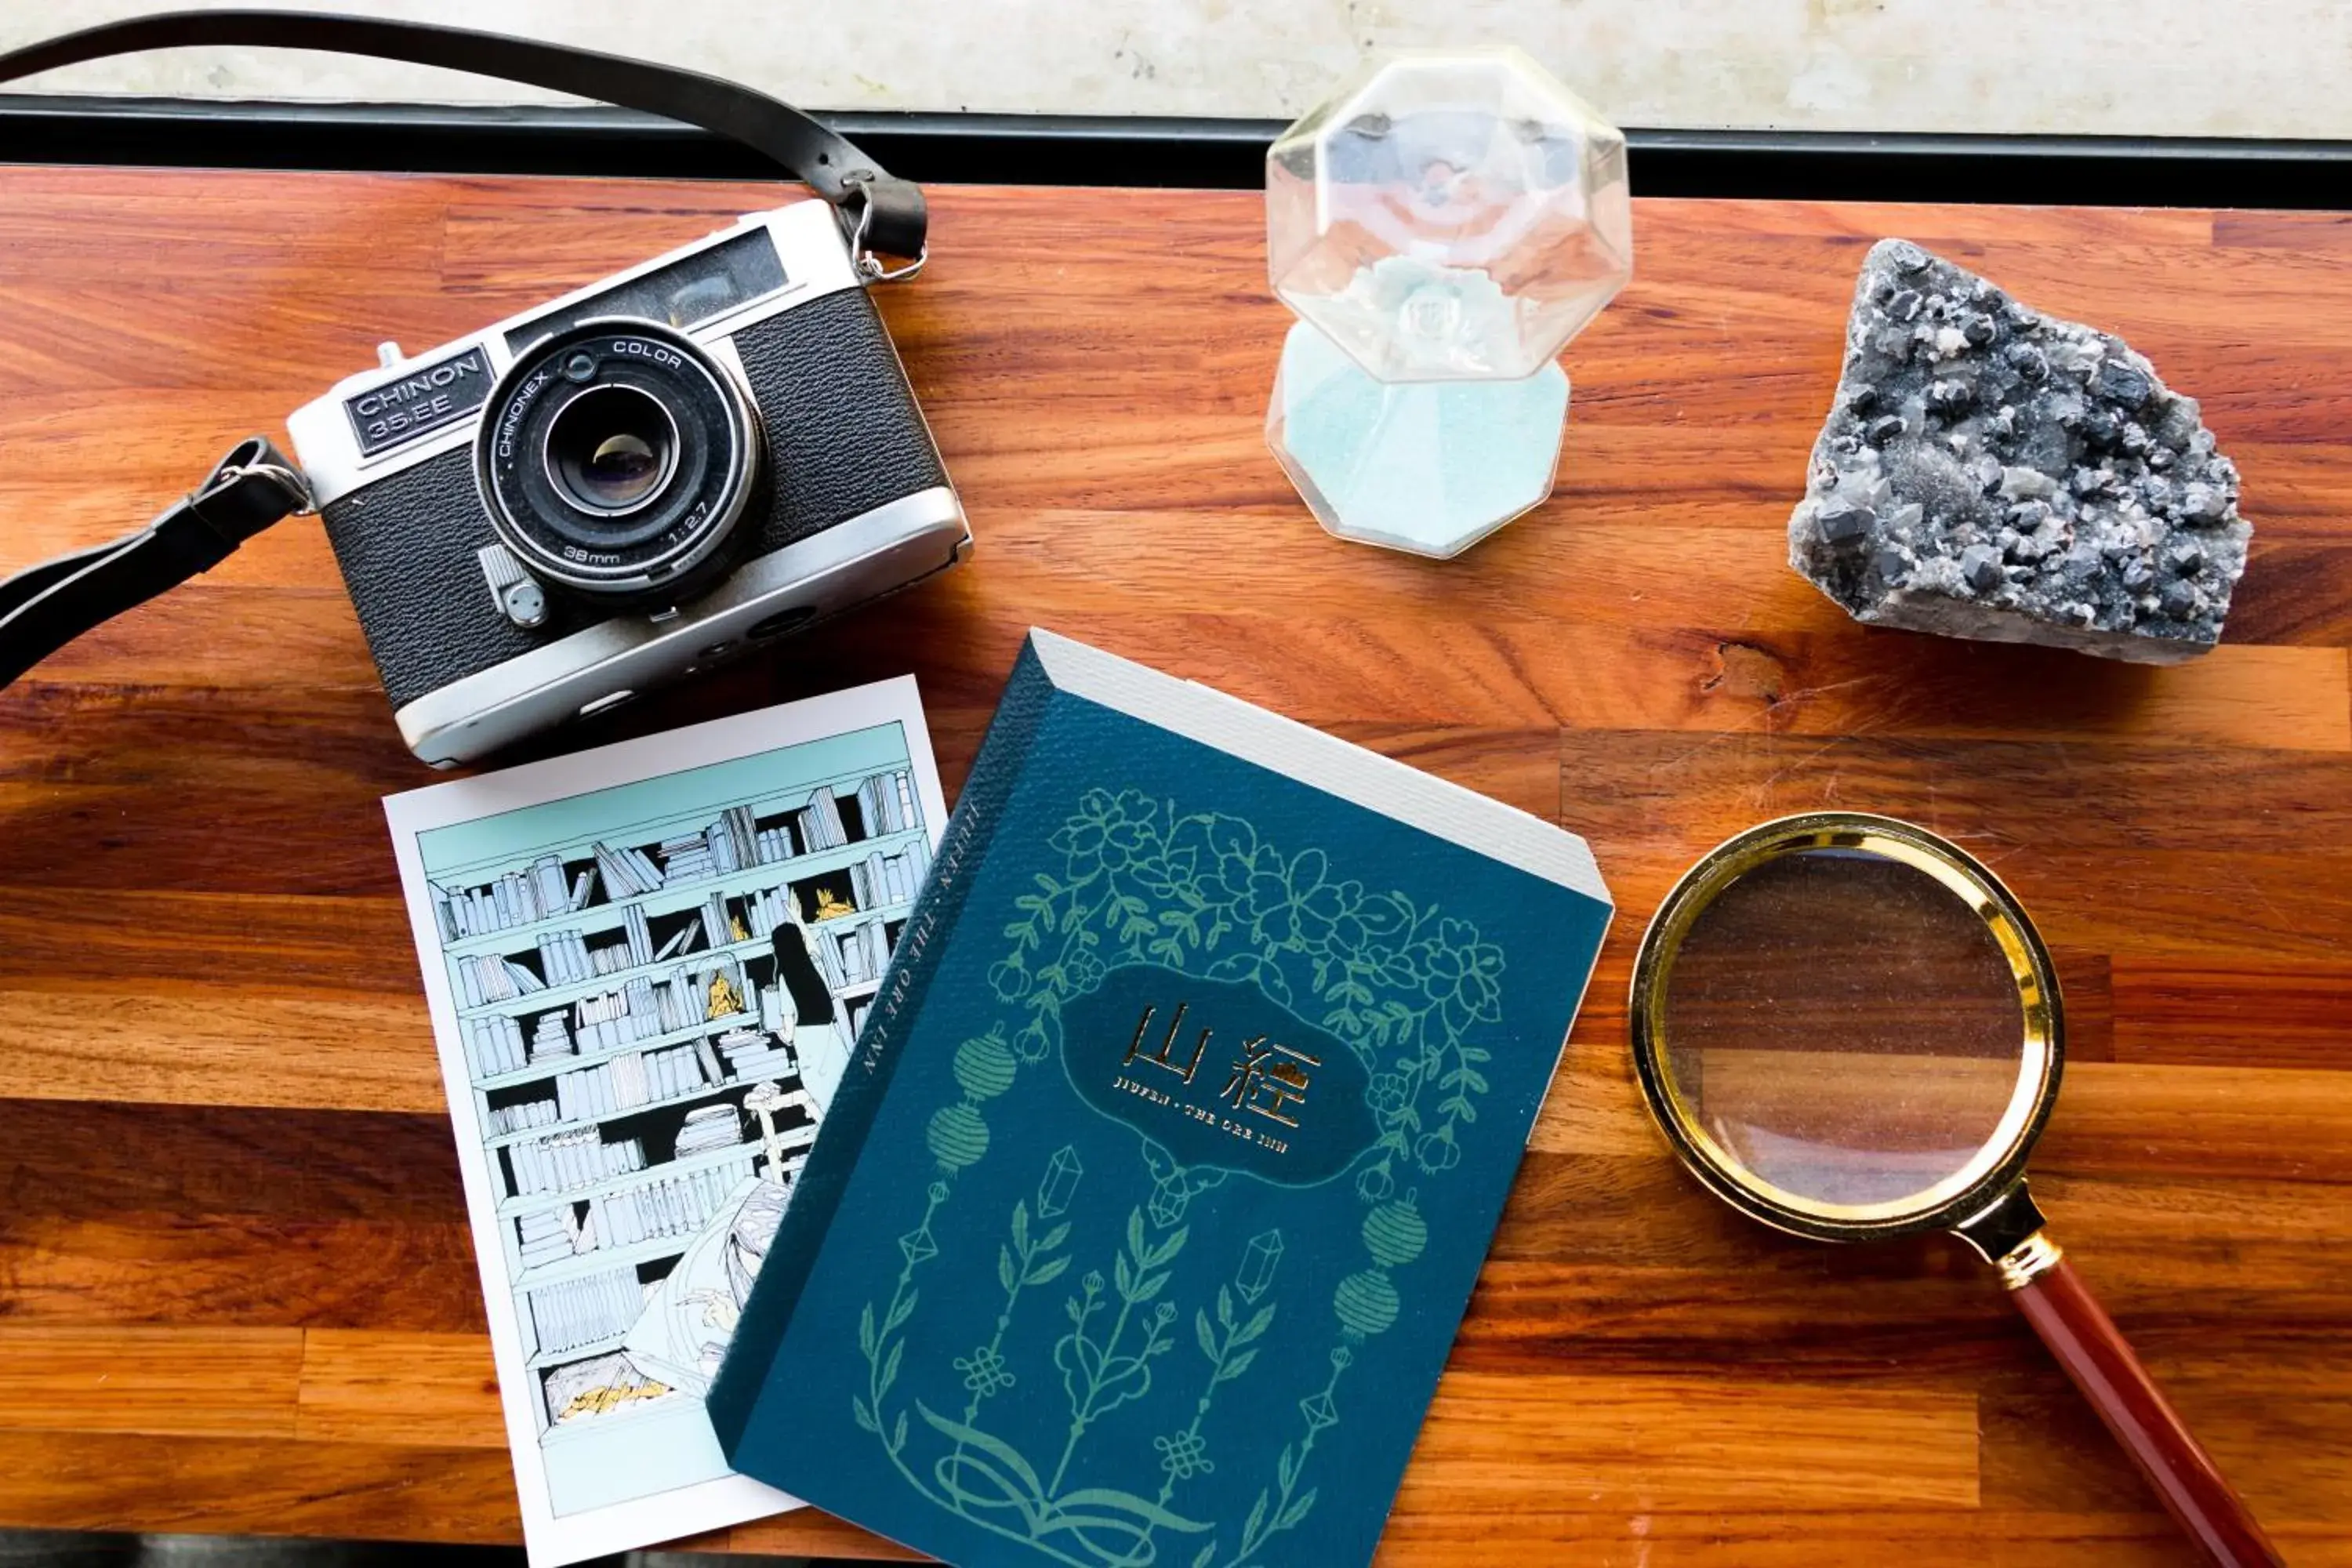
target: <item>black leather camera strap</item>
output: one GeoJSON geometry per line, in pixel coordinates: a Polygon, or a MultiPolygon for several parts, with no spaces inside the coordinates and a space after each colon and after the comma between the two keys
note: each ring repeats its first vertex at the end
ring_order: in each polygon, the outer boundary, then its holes
{"type": "MultiPolygon", "coordinates": [[[[87,28],[0,56],[0,81],[114,55],[186,46],[267,47],[341,52],[462,70],[656,113],[732,138],[764,154],[841,209],[862,261],[873,251],[919,260],[924,253],[927,210],[919,186],[887,174],[852,143],[779,100],[713,76],[570,47],[472,30],[380,18],[268,10],[225,9],[160,13],[87,28]]],[[[0,583],[0,686],[5,686],[81,633],[213,566],[255,533],[310,504],[300,473],[266,438],[256,436],[233,447],[199,488],[135,533],[30,567],[0,583]]]]}
{"type": "Polygon", "coordinates": [[[310,504],[307,487],[290,463],[266,438],[253,436],[232,448],[197,489],[185,496],[136,532],[35,565],[0,582],[0,685],[5,685],[79,634],[217,564],[254,534],[310,504]]]}
{"type": "Polygon", "coordinates": [[[927,214],[919,186],[888,174],[856,146],[807,115],[765,94],[707,74],[567,46],[480,31],[383,18],[257,9],[163,12],[97,26],[0,56],[0,82],[91,59],[166,47],[208,46],[280,47],[360,55],[453,69],[571,94],[667,117],[732,138],[760,152],[850,215],[871,250],[910,258],[922,255],[927,214]]]}

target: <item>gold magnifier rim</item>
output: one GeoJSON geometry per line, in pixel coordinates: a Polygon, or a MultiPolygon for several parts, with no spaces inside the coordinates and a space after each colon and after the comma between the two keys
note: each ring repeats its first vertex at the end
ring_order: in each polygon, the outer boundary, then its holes
{"type": "Polygon", "coordinates": [[[1782,817],[1748,828],[1709,851],[1677,881],[1655,912],[1642,941],[1632,980],[1629,1012],[1634,1061],[1650,1112],[1682,1162],[1717,1195],[1767,1225],[1819,1240],[1858,1240],[1951,1227],[1977,1213],[2017,1182],[2054,1102],[2063,1058],[2063,1002],[2049,953],[2020,902],[1990,869],[1956,845],[1912,823],[1865,813],[1816,812],[1782,817]],[[1791,853],[1841,847],[1875,853],[1927,874],[1962,900],[1994,935],[2016,984],[2024,1035],[2019,1084],[2032,1083],[2032,1092],[2015,1091],[1991,1137],[1963,1169],[1921,1192],[1871,1205],[1833,1205],[1782,1190],[1748,1170],[1707,1131],[1664,1068],[1664,1002],[1682,941],[1723,889],[1763,864],[1791,853]]]}

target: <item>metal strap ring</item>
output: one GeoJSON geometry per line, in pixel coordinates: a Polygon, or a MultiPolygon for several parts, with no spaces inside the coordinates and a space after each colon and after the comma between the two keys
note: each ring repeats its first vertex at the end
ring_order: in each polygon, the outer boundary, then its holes
{"type": "Polygon", "coordinates": [[[243,463],[222,468],[215,476],[217,482],[207,489],[216,489],[223,483],[238,479],[267,478],[298,499],[292,513],[298,516],[315,515],[317,510],[315,496],[305,477],[287,466],[272,463],[243,463]]]}

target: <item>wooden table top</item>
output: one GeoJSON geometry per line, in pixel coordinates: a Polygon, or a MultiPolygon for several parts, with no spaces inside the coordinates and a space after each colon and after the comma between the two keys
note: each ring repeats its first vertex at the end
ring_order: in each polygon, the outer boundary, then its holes
{"type": "MultiPolygon", "coordinates": [[[[1622,910],[1397,1506],[1382,1564],[2179,1563],[2186,1550],[1984,1268],[1944,1238],[1847,1251],[1780,1238],[1730,1213],[1678,1170],[1643,1112],[1623,1046],[1629,955],[1664,889],[1705,847],[1767,816],[1831,805],[1912,816],[1990,861],[2040,919],[2068,992],[2074,1061],[2034,1172],[2053,1230],[2293,1562],[2352,1564],[2352,216],[1676,202],[1638,204],[1641,277],[1567,356],[1578,389],[1555,500],[1451,564],[1335,542],[1315,527],[1262,445],[1261,422],[1286,316],[1267,296],[1255,195],[940,188],[929,272],[882,299],[978,534],[971,563],[918,592],[565,742],[606,739],[910,670],[919,677],[952,798],[1026,626],[1043,624],[1224,689],[1560,822],[1591,838],[1622,910]],[[1931,244],[2042,307],[2118,331],[2193,395],[2243,471],[2254,552],[2220,650],[2171,670],[1857,628],[1785,566],[1784,525],[1835,375],[1852,275],[1870,240],[1895,232],[1931,244]]],[[[298,521],[40,667],[0,705],[0,1524],[506,1541],[518,1521],[442,1090],[378,797],[430,780],[400,746],[321,531],[298,521]]],[[[779,194],[744,185],[11,169],[0,179],[0,571],[117,533],[184,489],[235,436],[268,428],[394,339],[422,348],[698,236],[779,194]]],[[[737,1548],[885,1552],[872,1538],[807,1512],[731,1532],[737,1548]]]]}

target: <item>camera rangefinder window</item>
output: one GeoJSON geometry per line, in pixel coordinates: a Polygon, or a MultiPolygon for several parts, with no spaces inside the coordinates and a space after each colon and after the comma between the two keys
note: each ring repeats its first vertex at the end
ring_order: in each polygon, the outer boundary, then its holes
{"type": "Polygon", "coordinates": [[[609,318],[581,322],[541,340],[520,356],[491,395],[477,445],[478,476],[499,540],[547,582],[609,602],[677,602],[729,571],[746,542],[738,528],[761,470],[759,427],[747,396],[710,353],[674,329],[652,321],[609,318]]]}
{"type": "Polygon", "coordinates": [[[520,354],[540,338],[588,320],[622,317],[650,320],[684,330],[783,288],[788,279],[772,240],[764,229],[752,230],[515,329],[506,336],[509,351],[520,354]]]}

